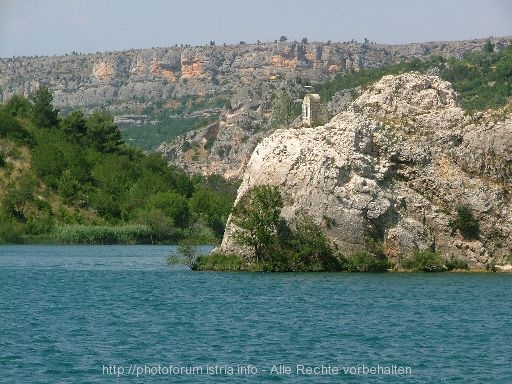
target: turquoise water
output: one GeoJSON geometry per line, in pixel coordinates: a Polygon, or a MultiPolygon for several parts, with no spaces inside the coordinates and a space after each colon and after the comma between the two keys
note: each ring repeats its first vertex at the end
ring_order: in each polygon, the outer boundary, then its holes
{"type": "Polygon", "coordinates": [[[165,259],[174,248],[170,246],[0,246],[0,383],[94,383],[113,382],[254,383],[258,382],[441,383],[512,383],[512,337],[511,274],[302,274],[214,273],[192,272],[183,267],[169,268],[165,259]],[[410,368],[409,374],[384,374],[410,368]]]}

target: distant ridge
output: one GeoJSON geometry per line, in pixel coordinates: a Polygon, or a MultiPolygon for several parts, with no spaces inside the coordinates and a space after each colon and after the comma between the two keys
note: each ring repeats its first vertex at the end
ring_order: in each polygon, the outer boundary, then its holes
{"type": "Polygon", "coordinates": [[[5,101],[15,94],[29,94],[43,84],[53,92],[55,106],[59,108],[78,108],[89,110],[100,107],[109,109],[115,114],[137,111],[154,101],[193,95],[203,95],[224,92],[236,92],[241,86],[299,78],[312,82],[321,82],[342,71],[381,66],[392,63],[435,55],[460,57],[466,52],[482,48],[489,40],[498,48],[507,45],[512,41],[511,36],[458,41],[431,42],[396,45],[350,42],[314,42],[306,43],[289,41],[283,42],[218,46],[152,48],[90,54],[76,54],[59,56],[0,58],[0,102],[5,101]]]}

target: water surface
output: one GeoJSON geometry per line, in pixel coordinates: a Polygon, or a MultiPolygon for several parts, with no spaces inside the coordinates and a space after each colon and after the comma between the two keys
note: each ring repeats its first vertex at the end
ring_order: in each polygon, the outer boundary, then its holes
{"type": "Polygon", "coordinates": [[[0,383],[99,383],[115,380],[119,382],[277,382],[462,383],[512,383],[511,274],[294,274],[193,272],[184,267],[169,268],[165,258],[177,248],[170,246],[0,246],[0,383]],[[408,367],[411,374],[386,375],[384,371],[408,367]],[[370,368],[380,369],[379,374],[371,374],[370,368]],[[343,368],[350,369],[357,374],[344,373],[343,368]]]}

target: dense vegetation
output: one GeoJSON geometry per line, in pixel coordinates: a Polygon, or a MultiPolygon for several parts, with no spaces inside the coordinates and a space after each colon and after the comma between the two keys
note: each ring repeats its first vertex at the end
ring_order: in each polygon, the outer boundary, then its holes
{"type": "Polygon", "coordinates": [[[417,59],[380,68],[365,69],[338,74],[333,81],[316,86],[318,92],[324,100],[329,100],[337,92],[344,89],[352,89],[358,87],[364,87],[378,80],[385,75],[398,74],[413,71],[417,71],[421,73],[434,74],[452,83],[455,91],[459,94],[462,107],[466,110],[482,110],[490,108],[494,109],[505,105],[512,94],[512,44],[496,52],[492,43],[489,41],[483,50],[466,53],[462,59],[451,58],[447,59],[437,56],[431,56],[424,60],[417,59]]]}
{"type": "Polygon", "coordinates": [[[62,118],[53,107],[51,94],[43,86],[29,99],[17,95],[0,107],[0,242],[47,241],[96,243],[174,242],[186,238],[193,238],[200,242],[217,242],[221,236],[234,199],[235,188],[219,178],[190,177],[182,171],[171,167],[157,154],[147,155],[123,142],[120,132],[109,113],[98,111],[87,117],[80,111],[75,111],[62,118]]]}
{"type": "Polygon", "coordinates": [[[389,269],[389,264],[382,255],[363,252],[347,257],[341,255],[336,245],[327,239],[317,224],[307,215],[300,215],[289,223],[280,215],[283,204],[283,199],[278,188],[274,186],[265,185],[254,187],[243,196],[233,210],[232,221],[238,228],[234,237],[235,241],[238,245],[247,247],[254,256],[246,261],[235,255],[216,254],[200,257],[192,264],[192,268],[198,270],[229,270],[274,271],[284,272],[293,271],[342,271],[346,270],[354,272],[380,272],[389,269]]]}

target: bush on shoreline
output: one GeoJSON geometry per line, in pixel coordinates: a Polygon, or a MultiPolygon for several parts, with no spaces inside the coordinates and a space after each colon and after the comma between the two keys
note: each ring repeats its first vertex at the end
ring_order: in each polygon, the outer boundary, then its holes
{"type": "Polygon", "coordinates": [[[465,269],[463,270],[468,270],[468,262],[453,257],[448,260],[442,258],[442,257],[438,252],[434,252],[430,250],[424,250],[422,251],[418,251],[410,258],[403,260],[399,267],[416,272],[440,272],[465,269]]]}
{"type": "Polygon", "coordinates": [[[147,226],[142,224],[138,225],[110,226],[98,226],[76,225],[70,225],[57,227],[52,236],[55,241],[59,243],[80,244],[128,244],[149,243],[153,242],[151,229],[147,226]]]}
{"type": "Polygon", "coordinates": [[[375,255],[365,251],[360,251],[349,257],[347,259],[346,269],[350,272],[383,272],[387,271],[390,267],[390,263],[387,258],[375,255]]]}

